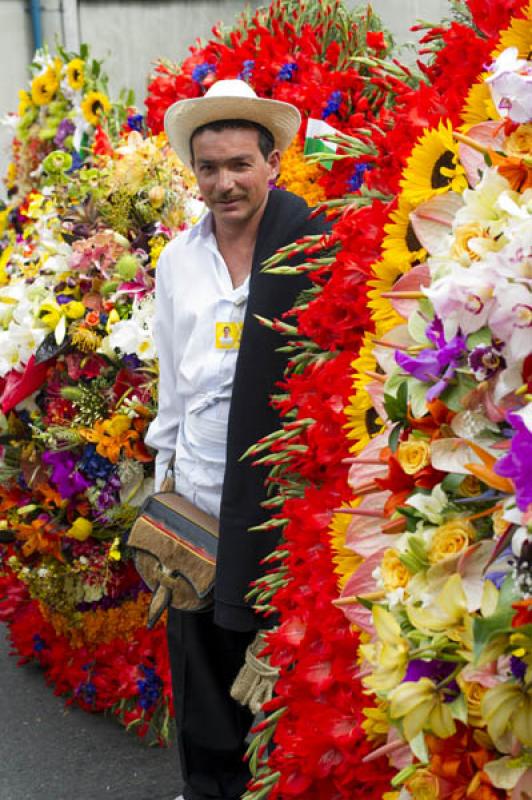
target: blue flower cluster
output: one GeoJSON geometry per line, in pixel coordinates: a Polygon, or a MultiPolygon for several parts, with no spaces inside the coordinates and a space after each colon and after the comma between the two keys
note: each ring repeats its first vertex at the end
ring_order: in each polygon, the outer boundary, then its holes
{"type": "Polygon", "coordinates": [[[251,59],[243,61],[242,70],[238,77],[243,80],[248,80],[252,75],[253,70],[255,65],[255,61],[251,59]]]}
{"type": "Polygon", "coordinates": [[[46,643],[42,637],[38,634],[34,634],[32,638],[33,642],[33,650],[36,654],[40,652],[47,647],[46,643]]]}
{"type": "Polygon", "coordinates": [[[107,481],[113,469],[113,464],[107,459],[96,452],[96,446],[93,444],[87,444],[84,449],[78,467],[85,475],[87,478],[95,480],[99,478],[107,481]]]}
{"type": "Polygon", "coordinates": [[[326,119],[330,115],[338,113],[342,100],[342,92],[338,90],[332,92],[322,113],[322,119],[326,119]]]}
{"type": "Polygon", "coordinates": [[[136,114],[128,116],[127,120],[127,124],[130,130],[140,132],[142,133],[144,128],[144,118],[142,114],[136,114]]]}
{"type": "Polygon", "coordinates": [[[139,693],[139,704],[144,710],[148,710],[154,706],[158,701],[161,695],[163,685],[161,679],[156,673],[154,669],[141,664],[140,669],[145,677],[137,680],[137,685],[139,693]]]}
{"type": "Polygon", "coordinates": [[[278,73],[277,78],[282,81],[290,81],[293,77],[298,68],[297,64],[293,63],[285,63],[281,68],[278,73]]]}
{"type": "Polygon", "coordinates": [[[197,84],[202,84],[206,77],[211,73],[216,73],[216,65],[209,63],[203,63],[197,65],[192,72],[192,78],[197,84]]]}
{"type": "Polygon", "coordinates": [[[352,192],[358,191],[362,185],[364,181],[364,173],[368,170],[372,170],[374,165],[366,162],[362,162],[355,165],[354,171],[347,183],[348,189],[352,192]]]}

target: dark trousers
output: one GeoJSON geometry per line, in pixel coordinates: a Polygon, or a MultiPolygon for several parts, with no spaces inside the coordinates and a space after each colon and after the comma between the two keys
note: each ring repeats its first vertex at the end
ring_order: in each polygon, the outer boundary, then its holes
{"type": "Polygon", "coordinates": [[[170,609],[167,629],[179,750],[182,771],[185,782],[184,794],[185,800],[239,800],[251,775],[242,760],[246,749],[245,740],[253,719],[250,711],[233,700],[230,695],[230,687],[244,661],[246,648],[254,638],[255,632],[237,632],[223,629],[214,624],[212,612],[192,613],[170,609]]]}

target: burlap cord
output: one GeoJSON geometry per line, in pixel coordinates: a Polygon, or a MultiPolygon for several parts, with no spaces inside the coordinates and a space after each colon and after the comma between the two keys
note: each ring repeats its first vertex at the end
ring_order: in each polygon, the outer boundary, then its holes
{"type": "Polygon", "coordinates": [[[268,657],[257,657],[264,648],[265,644],[263,633],[259,631],[255,638],[246,650],[245,662],[238,674],[231,688],[231,696],[242,705],[247,705],[253,714],[257,714],[268,701],[272,699],[274,687],[280,671],[270,664],[268,657]]]}

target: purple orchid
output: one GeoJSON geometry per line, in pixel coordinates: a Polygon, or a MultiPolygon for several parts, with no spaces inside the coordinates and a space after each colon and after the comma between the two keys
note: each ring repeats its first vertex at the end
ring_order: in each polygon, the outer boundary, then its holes
{"type": "Polygon", "coordinates": [[[427,392],[427,398],[429,402],[436,398],[443,392],[454,375],[466,347],[466,339],[460,332],[447,342],[445,338],[443,323],[440,318],[437,317],[429,324],[425,332],[428,339],[434,344],[434,348],[427,348],[418,353],[415,357],[401,351],[396,351],[395,356],[396,363],[404,370],[420,381],[434,384],[427,392]]]}
{"type": "Polygon", "coordinates": [[[518,508],[524,513],[532,502],[532,483],[529,478],[532,473],[532,433],[528,429],[522,417],[516,413],[507,414],[507,420],[514,429],[509,452],[497,462],[494,469],[496,473],[513,481],[516,491],[516,500],[518,508]]]}
{"type": "Polygon", "coordinates": [[[75,129],[74,123],[69,119],[64,119],[59,123],[56,134],[54,138],[54,144],[59,147],[63,147],[66,138],[74,133],[75,129]]]}
{"type": "Polygon", "coordinates": [[[63,499],[68,499],[81,492],[85,491],[91,484],[77,469],[78,460],[73,454],[68,451],[60,451],[58,452],[45,452],[42,457],[42,461],[52,469],[51,480],[56,486],[59,493],[63,499]]]}

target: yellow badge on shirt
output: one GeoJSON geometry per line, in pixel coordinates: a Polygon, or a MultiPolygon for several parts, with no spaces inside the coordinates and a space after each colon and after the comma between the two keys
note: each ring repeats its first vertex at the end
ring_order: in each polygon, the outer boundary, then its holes
{"type": "Polygon", "coordinates": [[[216,322],[215,339],[216,348],[225,350],[238,349],[242,333],[243,323],[237,322],[216,322]]]}

